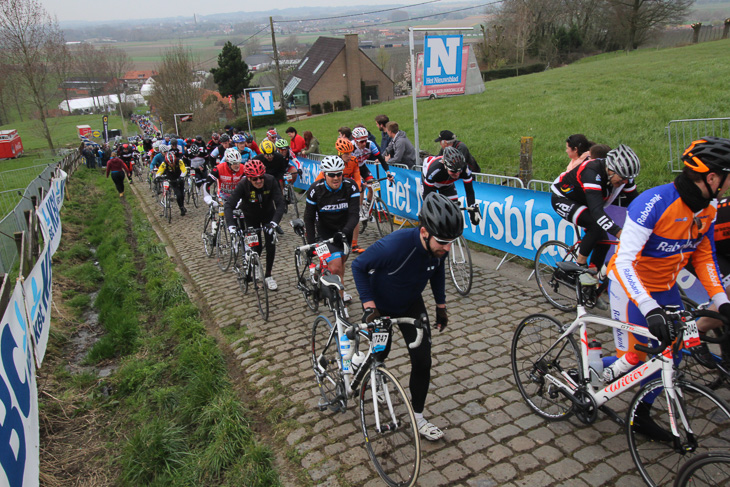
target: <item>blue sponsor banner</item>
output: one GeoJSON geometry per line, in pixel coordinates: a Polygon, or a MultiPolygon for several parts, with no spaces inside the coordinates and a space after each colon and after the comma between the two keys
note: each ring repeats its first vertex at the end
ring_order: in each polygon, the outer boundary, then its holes
{"type": "Polygon", "coordinates": [[[461,76],[463,36],[459,35],[446,35],[442,36],[425,36],[424,59],[424,65],[423,84],[427,85],[458,84],[462,82],[461,76]]]}
{"type": "Polygon", "coordinates": [[[249,92],[251,108],[251,115],[256,116],[269,115],[274,114],[274,99],[272,90],[262,90],[262,91],[249,92]]]}

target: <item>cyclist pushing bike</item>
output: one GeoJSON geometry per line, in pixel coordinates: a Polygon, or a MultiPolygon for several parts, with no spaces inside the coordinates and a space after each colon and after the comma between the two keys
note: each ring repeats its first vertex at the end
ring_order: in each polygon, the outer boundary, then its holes
{"type": "Polygon", "coordinates": [[[597,284],[596,273],[602,268],[610,246],[597,242],[608,239],[607,232],[619,238],[621,234],[621,227],[606,214],[604,208],[610,205],[620,194],[624,194],[631,202],[638,194],[634,180],[638,176],[640,169],[640,160],[631,148],[622,144],[610,151],[605,159],[593,159],[585,161],[571,170],[561,174],[552,185],[552,205],[557,214],[564,219],[585,229],[585,234],[579,247],[576,262],[581,268],[588,268],[589,255],[591,272],[580,274],[582,285],[588,286],[597,284]]]}
{"type": "MultiPolygon", "coordinates": [[[[362,322],[370,321],[380,316],[417,318],[426,313],[422,292],[429,282],[436,304],[436,328],[442,332],[448,324],[445,295],[445,259],[453,241],[462,235],[464,225],[463,214],[451,200],[440,194],[429,194],[424,200],[419,217],[419,228],[405,229],[391,234],[375,242],[352,263],[352,270],[354,279],[364,310],[362,322]]],[[[429,324],[425,321],[423,339],[420,346],[409,350],[412,367],[409,385],[419,433],[429,440],[434,441],[443,437],[443,431],[425,419],[423,413],[430,383],[431,363],[431,332],[429,324]]],[[[401,331],[408,345],[416,339],[416,331],[411,327],[401,326],[401,331]]],[[[391,344],[388,343],[385,354],[389,352],[391,344]]]]}
{"type": "Polygon", "coordinates": [[[445,147],[441,156],[429,156],[424,159],[422,168],[423,186],[423,197],[424,201],[429,194],[437,192],[456,202],[458,198],[455,183],[459,178],[463,180],[468,210],[472,225],[478,225],[481,220],[480,212],[475,202],[475,195],[472,182],[473,178],[471,170],[467,166],[464,156],[459,150],[453,147],[445,147]]]}
{"type": "MultiPolygon", "coordinates": [[[[245,176],[237,185],[226,202],[224,208],[226,222],[229,227],[229,233],[235,236],[237,229],[233,216],[233,210],[240,206],[246,227],[265,228],[266,265],[264,281],[270,290],[276,290],[278,286],[272,275],[272,271],[275,255],[274,233],[280,230],[279,224],[286,208],[282,194],[276,181],[271,175],[265,174],[265,166],[259,160],[251,160],[243,166],[245,176]]],[[[261,256],[262,246],[258,245],[255,250],[261,256]]]]}
{"type": "MultiPolygon", "coordinates": [[[[695,140],[681,156],[685,166],[674,182],[646,190],[630,204],[617,251],[608,265],[610,303],[613,317],[621,321],[647,327],[654,336],[666,343],[675,340],[675,330],[663,308],[668,305],[683,306],[676,279],[679,271],[690,261],[708,294],[723,316],[730,317],[730,303],[719,278],[714,257],[713,235],[716,212],[716,198],[730,187],[730,140],[712,137],[695,140]]],[[[648,396],[637,410],[637,421],[633,425],[634,430],[660,441],[672,441],[671,433],[659,427],[650,416],[654,396],[648,396]]],[[[647,339],[618,329],[614,334],[618,357],[633,349],[636,343],[646,344],[647,339]]],[[[645,354],[637,352],[640,360],[646,360],[645,354]]]]}
{"type": "Polygon", "coordinates": [[[204,200],[208,206],[215,203],[209,194],[207,186],[215,182],[217,182],[220,195],[222,199],[226,200],[235,189],[238,184],[244,176],[244,167],[242,163],[241,153],[235,148],[230,148],[225,150],[224,161],[211,170],[208,176],[208,183],[204,187],[204,200]]]}
{"type": "Polygon", "coordinates": [[[187,173],[186,168],[182,160],[178,159],[174,152],[168,151],[165,156],[165,161],[160,165],[155,177],[159,178],[163,177],[168,179],[169,183],[175,194],[177,203],[182,217],[188,212],[184,205],[184,178],[187,173]]]}

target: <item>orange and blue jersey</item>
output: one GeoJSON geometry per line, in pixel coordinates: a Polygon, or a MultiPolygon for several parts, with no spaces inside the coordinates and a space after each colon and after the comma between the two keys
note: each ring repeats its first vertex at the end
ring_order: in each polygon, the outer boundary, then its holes
{"type": "Polygon", "coordinates": [[[617,251],[609,263],[608,272],[612,281],[621,285],[626,294],[644,315],[660,305],[651,294],[667,291],[674,287],[680,270],[691,260],[699,279],[716,305],[728,302],[718,274],[714,253],[714,222],[716,215],[716,202],[695,213],[683,202],[673,182],[643,192],[630,204],[617,251]]]}

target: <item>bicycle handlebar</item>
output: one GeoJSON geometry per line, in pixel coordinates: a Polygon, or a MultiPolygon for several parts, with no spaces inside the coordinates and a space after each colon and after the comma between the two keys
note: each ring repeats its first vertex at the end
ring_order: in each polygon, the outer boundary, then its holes
{"type": "MultiPolygon", "coordinates": [[[[416,329],[417,335],[415,340],[408,345],[409,349],[414,349],[420,346],[422,342],[424,332],[423,327],[423,322],[428,318],[422,313],[421,318],[417,319],[405,317],[401,318],[380,317],[369,323],[352,324],[345,332],[346,336],[350,339],[355,339],[357,333],[384,323],[389,322],[391,326],[394,324],[406,324],[413,325],[416,329]]],[[[354,354],[354,347],[351,347],[351,350],[345,358],[350,360],[354,354]]]]}
{"type": "MultiPolygon", "coordinates": [[[[715,311],[698,309],[693,311],[686,311],[691,314],[692,319],[703,317],[713,318],[719,320],[727,326],[729,322],[727,318],[715,311]]],[[[672,344],[669,342],[661,341],[657,347],[650,347],[639,344],[634,345],[635,350],[653,355],[659,354],[672,344]]],[[[679,338],[686,326],[682,325],[686,320],[681,316],[679,312],[670,312],[669,315],[674,318],[672,326],[679,327],[677,337],[679,338]]],[[[720,343],[724,342],[730,338],[730,332],[726,332],[720,337],[714,338],[704,334],[700,339],[709,343],[720,343]]]]}
{"type": "MultiPolygon", "coordinates": [[[[308,252],[310,251],[319,245],[323,243],[334,243],[334,237],[329,239],[301,246],[295,249],[301,252],[308,252]]],[[[342,242],[344,248],[343,250],[345,255],[349,255],[350,249],[347,242],[342,242]]]]}

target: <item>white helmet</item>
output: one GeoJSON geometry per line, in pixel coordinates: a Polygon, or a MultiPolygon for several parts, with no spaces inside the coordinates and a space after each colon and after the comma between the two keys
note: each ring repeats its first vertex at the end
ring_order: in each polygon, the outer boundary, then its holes
{"type": "Polygon", "coordinates": [[[227,148],[224,154],[224,161],[230,164],[237,163],[241,163],[242,159],[241,154],[237,148],[227,148]]]}
{"type": "Polygon", "coordinates": [[[366,139],[368,136],[368,130],[363,127],[357,127],[352,130],[352,136],[355,140],[366,139]]]}
{"type": "Polygon", "coordinates": [[[164,144],[160,144],[159,149],[161,153],[164,153],[168,152],[170,147],[168,145],[164,144]]]}
{"type": "Polygon", "coordinates": [[[345,163],[341,157],[334,155],[330,156],[327,156],[323,158],[320,164],[320,168],[322,172],[327,173],[332,172],[343,171],[345,167],[345,163]]]}
{"type": "Polygon", "coordinates": [[[640,169],[640,162],[638,157],[631,148],[622,144],[609,152],[606,157],[606,168],[611,170],[619,175],[620,177],[628,179],[634,179],[639,175],[640,169]]]}

